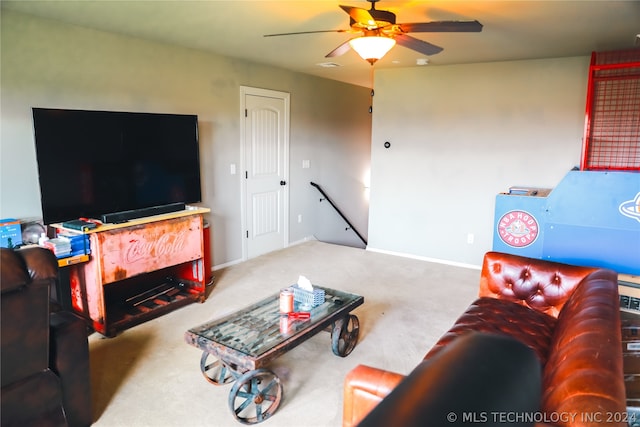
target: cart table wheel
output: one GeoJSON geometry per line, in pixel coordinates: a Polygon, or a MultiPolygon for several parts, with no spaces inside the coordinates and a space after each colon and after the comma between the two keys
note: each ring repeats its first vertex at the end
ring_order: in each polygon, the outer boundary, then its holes
{"type": "Polygon", "coordinates": [[[215,385],[223,385],[234,381],[235,379],[232,369],[230,368],[220,360],[206,351],[204,351],[201,358],[200,365],[201,372],[207,381],[215,385]]]}
{"type": "Polygon", "coordinates": [[[238,378],[232,387],[229,397],[229,407],[238,421],[245,424],[253,424],[261,422],[265,420],[275,413],[281,401],[283,394],[283,387],[277,375],[270,370],[263,368],[247,372],[238,378]]]}
{"type": "Polygon", "coordinates": [[[350,354],[358,340],[359,332],[359,319],[354,315],[348,315],[345,317],[337,320],[334,324],[331,333],[333,353],[338,356],[344,357],[350,354]]]}

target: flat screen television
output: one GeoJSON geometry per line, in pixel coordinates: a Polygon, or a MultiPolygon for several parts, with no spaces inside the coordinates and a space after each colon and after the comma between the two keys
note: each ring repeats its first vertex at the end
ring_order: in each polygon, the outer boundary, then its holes
{"type": "Polygon", "coordinates": [[[46,225],[84,217],[100,219],[102,215],[182,203],[196,203],[201,201],[198,121],[196,115],[96,111],[38,108],[32,108],[43,220],[46,225]]]}

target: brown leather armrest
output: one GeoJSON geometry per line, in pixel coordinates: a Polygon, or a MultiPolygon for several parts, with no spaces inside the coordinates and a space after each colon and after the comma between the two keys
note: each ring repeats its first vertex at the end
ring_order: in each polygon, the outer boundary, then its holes
{"type": "MultiPolygon", "coordinates": [[[[624,414],[626,410],[621,333],[617,276],[613,271],[601,270],[590,275],[578,287],[564,307],[558,318],[544,375],[543,408],[549,412],[588,414],[624,414]]],[[[615,419],[609,425],[627,425],[621,420],[615,419]]],[[[598,424],[584,422],[585,426],[598,424]]]]}
{"type": "Polygon", "coordinates": [[[30,247],[20,250],[15,250],[4,248],[0,248],[1,259],[0,264],[2,267],[0,270],[0,288],[2,293],[18,290],[34,281],[41,280],[55,280],[57,277],[58,267],[57,260],[52,251],[39,247],[30,247]]]}
{"type": "Polygon", "coordinates": [[[0,289],[2,293],[13,292],[25,286],[30,282],[30,278],[27,272],[23,259],[13,250],[5,248],[0,248],[0,266],[0,289]]]}
{"type": "Polygon", "coordinates": [[[49,279],[56,279],[58,272],[58,262],[56,257],[52,251],[41,247],[29,247],[19,251],[20,256],[23,258],[28,272],[32,280],[49,279]]]}
{"type": "Polygon", "coordinates": [[[343,423],[343,427],[351,427],[355,426],[386,396],[406,377],[401,374],[371,367],[364,365],[359,365],[347,374],[344,384],[343,423]]]}

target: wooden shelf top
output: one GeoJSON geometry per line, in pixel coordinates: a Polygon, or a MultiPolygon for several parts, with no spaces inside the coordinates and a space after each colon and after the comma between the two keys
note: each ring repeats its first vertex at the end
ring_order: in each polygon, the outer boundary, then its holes
{"type": "Polygon", "coordinates": [[[78,234],[89,234],[101,232],[154,222],[164,220],[194,215],[200,215],[211,212],[209,208],[193,206],[188,206],[185,210],[163,214],[156,215],[133,219],[123,223],[111,223],[99,225],[95,228],[85,232],[78,230],[70,229],[62,226],[62,223],[51,224],[50,226],[60,230],[67,232],[78,234]]]}

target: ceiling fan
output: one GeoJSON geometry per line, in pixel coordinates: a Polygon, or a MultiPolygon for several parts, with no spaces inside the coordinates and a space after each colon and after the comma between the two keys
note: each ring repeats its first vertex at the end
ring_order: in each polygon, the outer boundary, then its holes
{"type": "Polygon", "coordinates": [[[483,25],[476,20],[470,21],[439,21],[397,24],[395,14],[389,11],[375,9],[375,3],[380,0],[367,0],[372,4],[369,10],[351,6],[339,5],[350,17],[350,29],[346,30],[342,29],[309,31],[289,33],[269,34],[264,37],[333,32],[344,32],[356,35],[357,36],[343,43],[326,55],[327,58],[343,55],[352,48],[362,57],[373,65],[376,61],[386,54],[396,43],[400,45],[426,55],[433,55],[441,52],[443,48],[408,35],[408,33],[423,32],[482,32],[483,25]]]}

